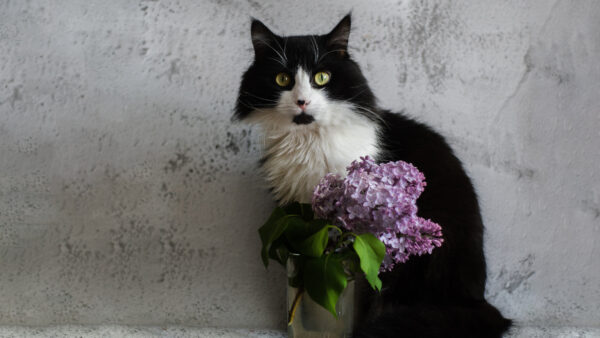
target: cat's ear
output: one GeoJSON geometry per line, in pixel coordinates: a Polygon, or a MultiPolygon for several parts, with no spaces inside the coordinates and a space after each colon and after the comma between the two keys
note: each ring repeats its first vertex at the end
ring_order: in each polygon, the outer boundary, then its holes
{"type": "Polygon", "coordinates": [[[342,56],[346,55],[348,46],[348,41],[350,33],[351,27],[351,14],[349,13],[336,25],[331,32],[326,35],[326,44],[329,50],[337,50],[342,56]]]}
{"type": "Polygon", "coordinates": [[[265,54],[275,41],[277,36],[268,29],[262,22],[258,20],[253,18],[251,26],[251,36],[252,42],[256,56],[260,56],[265,54]]]}

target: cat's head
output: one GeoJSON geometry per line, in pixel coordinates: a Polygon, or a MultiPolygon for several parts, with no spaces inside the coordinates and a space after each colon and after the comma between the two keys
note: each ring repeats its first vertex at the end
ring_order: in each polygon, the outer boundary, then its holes
{"type": "Polygon", "coordinates": [[[351,17],[347,14],[329,34],[285,37],[274,34],[264,24],[257,20],[252,20],[251,31],[252,42],[254,49],[254,61],[243,76],[234,117],[257,122],[269,128],[286,131],[323,126],[336,126],[359,118],[372,120],[376,118],[373,107],[375,99],[359,67],[348,55],[348,41],[351,25],[351,17]]]}

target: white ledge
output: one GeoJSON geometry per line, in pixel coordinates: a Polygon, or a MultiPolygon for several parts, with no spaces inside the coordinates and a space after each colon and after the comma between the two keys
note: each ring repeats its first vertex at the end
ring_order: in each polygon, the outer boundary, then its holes
{"type": "MultiPolygon", "coordinates": [[[[149,338],[154,337],[177,338],[210,338],[214,337],[223,338],[286,338],[286,332],[275,330],[241,329],[203,328],[179,326],[159,327],[142,327],[119,325],[104,325],[94,326],[72,325],[62,325],[60,326],[37,327],[15,326],[0,326],[0,338],[17,337],[39,338],[46,337],[58,338],[67,337],[103,338],[108,337],[149,338]]],[[[600,337],[600,328],[564,327],[548,327],[515,327],[504,337],[511,338],[594,338],[600,337]]]]}

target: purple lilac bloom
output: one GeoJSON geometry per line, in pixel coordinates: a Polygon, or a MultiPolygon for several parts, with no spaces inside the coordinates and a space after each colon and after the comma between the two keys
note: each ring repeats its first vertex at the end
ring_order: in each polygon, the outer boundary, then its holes
{"type": "Polygon", "coordinates": [[[386,255],[381,270],[391,270],[396,263],[403,263],[412,255],[420,255],[431,252],[443,243],[441,228],[438,224],[417,216],[417,208],[416,201],[426,186],[424,175],[411,164],[401,161],[377,164],[367,156],[353,162],[347,169],[346,178],[333,174],[327,174],[316,187],[313,195],[312,204],[315,213],[318,217],[330,220],[345,229],[359,234],[369,232],[378,237],[386,246],[386,255]]]}

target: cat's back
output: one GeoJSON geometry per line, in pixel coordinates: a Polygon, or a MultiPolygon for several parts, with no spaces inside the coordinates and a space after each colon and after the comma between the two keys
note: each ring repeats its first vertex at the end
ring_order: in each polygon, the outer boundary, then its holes
{"type": "Polygon", "coordinates": [[[383,162],[401,160],[412,163],[420,169],[430,179],[435,179],[440,176],[448,177],[455,176],[465,176],[464,171],[460,162],[442,135],[437,132],[430,127],[424,124],[406,116],[403,112],[399,113],[395,113],[385,110],[380,113],[382,118],[381,123],[380,143],[381,155],[379,160],[383,162]]]}
{"type": "Polygon", "coordinates": [[[416,277],[408,281],[396,280],[393,284],[411,284],[405,288],[400,288],[396,290],[414,290],[420,285],[428,285],[429,295],[420,295],[413,291],[409,297],[429,297],[445,295],[460,295],[482,299],[485,285],[485,264],[482,248],[483,224],[475,190],[459,159],[455,156],[451,148],[442,135],[426,125],[401,114],[384,111],[382,115],[382,123],[380,137],[382,155],[379,161],[404,161],[414,164],[425,176],[427,186],[417,202],[420,216],[434,221],[442,226],[445,243],[430,255],[412,258],[394,273],[403,280],[407,274],[416,277]],[[439,292],[431,293],[431,287],[439,292]]]}
{"type": "Polygon", "coordinates": [[[430,127],[406,116],[402,113],[393,113],[389,111],[382,111],[381,115],[382,119],[380,137],[380,155],[378,160],[382,162],[402,160],[414,164],[426,177],[427,186],[418,203],[422,213],[434,213],[435,218],[442,216],[462,218],[466,215],[474,217],[477,224],[481,224],[479,207],[475,190],[462,164],[442,135],[437,132],[430,127]]]}

